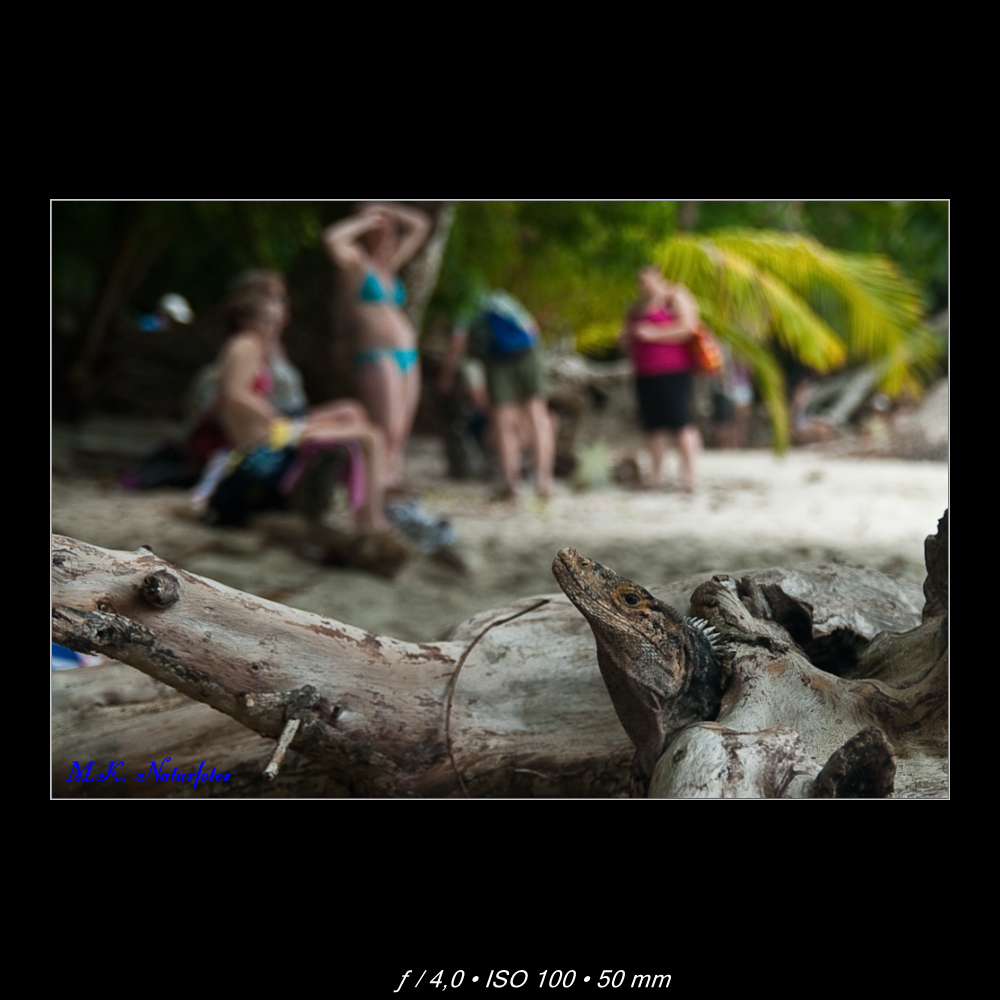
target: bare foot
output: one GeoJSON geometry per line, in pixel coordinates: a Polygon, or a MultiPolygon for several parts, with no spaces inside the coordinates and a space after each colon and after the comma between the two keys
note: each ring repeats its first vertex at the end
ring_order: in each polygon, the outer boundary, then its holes
{"type": "Polygon", "coordinates": [[[417,489],[403,485],[397,485],[393,486],[387,486],[385,490],[386,501],[393,500],[413,499],[419,497],[419,492],[417,489]]]}
{"type": "Polygon", "coordinates": [[[358,510],[355,514],[355,525],[356,531],[360,533],[373,532],[381,532],[390,533],[394,532],[395,526],[385,517],[384,512],[380,511],[375,514],[370,516],[363,510],[358,510]]]}
{"type": "Polygon", "coordinates": [[[519,492],[515,489],[508,487],[490,497],[491,501],[498,502],[513,502],[519,500],[519,492]]]}

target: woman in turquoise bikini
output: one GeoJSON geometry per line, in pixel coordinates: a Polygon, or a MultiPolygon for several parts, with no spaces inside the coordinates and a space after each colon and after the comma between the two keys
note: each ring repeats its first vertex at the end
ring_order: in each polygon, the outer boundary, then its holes
{"type": "Polygon", "coordinates": [[[364,203],[356,214],[329,227],[323,237],[326,250],[340,271],[354,346],[353,360],[359,391],[373,422],[385,432],[387,452],[387,485],[398,486],[402,479],[405,450],[420,396],[420,372],[416,332],[402,307],[407,295],[397,271],[414,256],[430,232],[431,222],[426,214],[414,208],[391,203],[364,203]]]}

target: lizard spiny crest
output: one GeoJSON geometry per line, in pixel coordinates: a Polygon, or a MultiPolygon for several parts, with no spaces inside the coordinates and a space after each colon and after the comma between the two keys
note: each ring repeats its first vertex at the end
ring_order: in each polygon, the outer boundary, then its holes
{"type": "Polygon", "coordinates": [[[718,634],[702,619],[685,618],[640,586],[571,548],[564,548],[553,561],[553,573],[564,592],[589,622],[597,643],[599,667],[622,725],[637,750],[633,766],[634,784],[644,793],[658,759],[681,729],[695,722],[716,718],[721,705],[722,683],[721,669],[712,651],[719,646],[718,634]]]}
{"type": "Polygon", "coordinates": [[[721,648],[721,639],[717,631],[714,626],[710,626],[706,620],[699,618],[685,616],[684,621],[701,632],[709,642],[713,652],[721,648]]]}

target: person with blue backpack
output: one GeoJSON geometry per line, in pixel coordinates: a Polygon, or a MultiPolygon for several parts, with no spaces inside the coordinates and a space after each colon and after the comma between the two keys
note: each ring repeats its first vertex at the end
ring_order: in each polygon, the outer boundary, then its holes
{"type": "Polygon", "coordinates": [[[513,499],[518,496],[521,483],[521,444],[526,436],[532,449],[537,491],[542,498],[550,498],[553,490],[554,435],[547,404],[548,385],[538,324],[521,303],[509,293],[501,290],[491,290],[477,295],[474,306],[456,322],[438,385],[439,392],[449,392],[459,360],[468,351],[483,362],[504,483],[501,499],[513,499]]]}

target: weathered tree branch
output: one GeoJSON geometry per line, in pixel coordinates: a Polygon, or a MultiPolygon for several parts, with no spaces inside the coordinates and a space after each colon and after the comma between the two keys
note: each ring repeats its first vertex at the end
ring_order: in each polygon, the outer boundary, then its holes
{"type": "Polygon", "coordinates": [[[146,550],[128,554],[53,535],[53,639],[72,648],[98,652],[127,663],[275,740],[291,718],[302,720],[291,748],[320,762],[357,794],[394,795],[617,794],[628,780],[624,768],[609,773],[608,761],[628,757],[628,745],[597,675],[581,669],[583,629],[573,620],[554,653],[539,664],[535,658],[548,633],[549,598],[531,599],[474,618],[447,643],[405,643],[248,595],[167,564],[146,550]],[[176,598],[164,608],[164,593],[176,598]]]}
{"type": "MultiPolygon", "coordinates": [[[[716,627],[722,636],[728,681],[718,719],[689,727],[668,749],[657,766],[649,789],[651,798],[683,795],[789,797],[885,796],[893,792],[946,794],[948,653],[946,614],[927,614],[947,583],[947,516],[941,519],[937,540],[928,539],[927,603],[922,624],[904,632],[880,631],[866,642],[865,634],[827,614],[825,625],[816,629],[813,605],[803,598],[806,588],[798,586],[798,600],[762,573],[736,581],[723,574],[699,586],[692,596],[692,612],[716,627]]],[[[858,584],[849,591],[856,601],[864,592],[858,584]]]]}
{"type": "MultiPolygon", "coordinates": [[[[53,639],[63,645],[121,660],[271,740],[290,735],[290,753],[303,754],[351,794],[406,796],[604,796],[628,794],[631,751],[597,667],[593,633],[564,594],[545,595],[481,613],[456,628],[447,642],[404,643],[234,590],[166,563],[145,549],[122,553],[53,535],[53,639]]],[[[723,635],[728,683],[718,719],[689,727],[670,745],[652,777],[650,795],[802,796],[881,795],[894,786],[896,796],[947,795],[947,617],[929,613],[947,596],[946,520],[936,546],[928,542],[929,573],[923,622],[921,588],[874,571],[841,564],[756,572],[737,579],[694,577],[650,590],[667,604],[709,620],[723,635]]],[[[62,747],[52,760],[56,779],[69,762],[142,746],[141,730],[90,733],[78,707],[60,727],[62,747]]],[[[261,773],[272,751],[250,740],[243,755],[261,773]]],[[[150,768],[146,756],[125,762],[124,774],[150,768]]]]}

